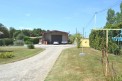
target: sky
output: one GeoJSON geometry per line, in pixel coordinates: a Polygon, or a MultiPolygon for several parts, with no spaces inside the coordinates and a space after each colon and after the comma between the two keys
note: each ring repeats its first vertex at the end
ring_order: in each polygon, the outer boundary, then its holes
{"type": "Polygon", "coordinates": [[[91,31],[91,29],[96,28],[102,28],[104,27],[106,22],[107,10],[110,8],[114,9],[116,12],[120,11],[120,8],[119,8],[121,0],[0,0],[1,4],[0,5],[0,22],[8,28],[10,27],[14,27],[16,29],[29,29],[40,28],[46,30],[58,30],[67,32],[71,34],[75,34],[77,28],[77,32],[83,34],[83,27],[84,29],[84,36],[87,37],[88,37],[91,31]],[[96,13],[94,12],[99,12],[99,13],[96,14],[96,20],[94,14],[96,13]],[[105,10],[101,12],[100,13],[101,10],[105,10]]]}

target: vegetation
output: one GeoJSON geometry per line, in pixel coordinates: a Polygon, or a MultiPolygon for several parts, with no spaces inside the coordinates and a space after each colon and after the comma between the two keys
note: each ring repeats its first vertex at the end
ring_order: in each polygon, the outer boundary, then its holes
{"type": "Polygon", "coordinates": [[[24,45],[24,41],[22,40],[17,40],[15,41],[14,42],[14,46],[23,46],[24,45]]]}
{"type": "Polygon", "coordinates": [[[6,27],[2,24],[0,22],[0,31],[4,34],[0,35],[0,38],[8,38],[9,36],[9,32],[7,28],[8,27],[6,27]]]}
{"type": "Polygon", "coordinates": [[[34,44],[38,44],[39,40],[39,36],[42,36],[43,32],[45,32],[45,30],[43,30],[40,28],[35,29],[31,30],[24,29],[22,30],[18,30],[12,27],[11,27],[8,29],[7,27],[0,23],[0,46],[14,45],[13,44],[20,46],[18,45],[24,45],[24,43],[27,43],[32,42],[34,44]],[[29,38],[31,37],[36,37],[34,38],[29,38]]]}
{"type": "Polygon", "coordinates": [[[82,37],[80,33],[78,33],[77,32],[76,37],[77,48],[80,48],[81,40],[82,37]]]}
{"type": "MultiPolygon", "coordinates": [[[[122,27],[122,2],[120,5],[120,12],[114,13],[116,12],[112,9],[108,9],[107,15],[107,19],[106,17],[107,21],[106,24],[104,28],[111,29],[117,29],[117,28],[121,29],[122,27]]],[[[90,39],[90,46],[93,48],[100,50],[106,47],[105,45],[106,39],[105,40],[106,36],[105,38],[106,32],[104,31],[93,31],[93,29],[89,37],[90,39]]],[[[118,41],[114,41],[113,42],[112,37],[116,37],[119,33],[120,35],[120,31],[109,31],[109,42],[108,46],[109,44],[108,48],[108,52],[116,54],[116,55],[121,54],[121,50],[120,52],[121,49],[121,46],[122,42],[118,41]]]]}
{"type": "MultiPolygon", "coordinates": [[[[2,51],[2,52],[0,52],[0,53],[3,53],[3,50],[5,54],[4,54],[5,57],[7,55],[7,58],[0,58],[0,64],[4,64],[4,63],[11,63],[11,62],[19,61],[19,60],[22,60],[34,56],[34,55],[37,55],[38,53],[42,52],[44,49],[41,48],[29,49],[25,47],[12,46],[12,47],[8,46],[7,47],[0,47],[0,51],[2,51]],[[6,51],[8,51],[7,53],[6,51]],[[8,53],[8,52],[10,52],[8,53]],[[10,58],[9,57],[10,57],[10,58]]],[[[0,55],[0,56],[2,56],[0,55]]]]}
{"type": "Polygon", "coordinates": [[[75,39],[75,34],[73,35],[74,34],[70,34],[68,38],[69,38],[69,43],[72,44],[74,43],[75,39]]]}
{"type": "Polygon", "coordinates": [[[29,44],[26,46],[30,49],[34,49],[35,48],[33,44],[29,44]]]}
{"type": "Polygon", "coordinates": [[[6,46],[13,45],[13,39],[11,38],[2,38],[4,39],[0,39],[0,46],[6,46]]]}
{"type": "Polygon", "coordinates": [[[14,57],[13,52],[11,51],[5,51],[1,52],[0,50],[0,58],[4,58],[2,59],[6,58],[10,58],[14,57]]]}
{"type": "Polygon", "coordinates": [[[77,47],[78,48],[80,48],[80,45],[81,41],[80,41],[82,37],[83,36],[79,33],[75,34],[69,35],[69,43],[71,43],[71,44],[75,42],[73,41],[76,41],[77,47]]]}
{"type": "MultiPolygon", "coordinates": [[[[91,48],[83,48],[84,50],[85,55],[83,56],[78,55],[82,52],[81,48],[77,49],[78,48],[69,48],[71,49],[67,49],[62,52],[59,58],[56,62],[46,79],[45,81],[109,81],[107,80],[112,81],[112,79],[111,78],[106,79],[103,72],[103,69],[101,60],[102,56],[101,51],[95,50],[91,48]]],[[[121,81],[122,79],[121,74],[122,76],[121,70],[122,72],[122,63],[121,65],[122,61],[122,56],[115,56],[111,54],[109,56],[109,60],[113,62],[114,67],[113,67],[117,75],[115,76],[113,81],[121,81]]],[[[110,66],[112,65],[110,62],[110,66]]]]}

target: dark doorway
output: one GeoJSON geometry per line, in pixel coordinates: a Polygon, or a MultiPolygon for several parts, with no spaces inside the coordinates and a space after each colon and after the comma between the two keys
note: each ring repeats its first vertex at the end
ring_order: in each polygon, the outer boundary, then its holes
{"type": "Polygon", "coordinates": [[[53,44],[54,41],[58,41],[60,45],[62,41],[62,35],[53,35],[51,36],[52,42],[53,44]]]}

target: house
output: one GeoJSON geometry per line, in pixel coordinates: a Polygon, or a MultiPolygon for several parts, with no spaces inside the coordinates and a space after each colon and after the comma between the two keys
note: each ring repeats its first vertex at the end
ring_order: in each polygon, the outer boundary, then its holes
{"type": "Polygon", "coordinates": [[[85,39],[81,39],[81,42],[80,47],[90,47],[89,43],[89,39],[87,38],[83,38],[85,39]]]}
{"type": "Polygon", "coordinates": [[[66,32],[55,30],[51,31],[48,31],[44,33],[43,34],[42,42],[48,44],[53,44],[54,42],[58,42],[59,44],[63,43],[67,43],[68,41],[68,33],[66,32]]]}
{"type": "Polygon", "coordinates": [[[64,43],[68,43],[68,33],[66,32],[55,30],[51,31],[48,31],[44,33],[43,32],[43,36],[41,42],[44,44],[53,44],[54,42],[58,42],[59,44],[64,43]]]}

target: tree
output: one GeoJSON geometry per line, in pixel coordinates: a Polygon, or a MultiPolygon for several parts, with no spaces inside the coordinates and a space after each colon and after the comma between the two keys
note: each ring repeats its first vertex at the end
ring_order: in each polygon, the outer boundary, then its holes
{"type": "Polygon", "coordinates": [[[77,44],[77,48],[80,48],[81,41],[82,35],[80,33],[76,33],[78,34],[75,34],[75,36],[77,44]]]}
{"type": "Polygon", "coordinates": [[[10,38],[13,38],[14,36],[14,32],[15,34],[16,29],[12,27],[11,26],[9,30],[10,36],[10,38]]]}
{"type": "Polygon", "coordinates": [[[22,33],[18,34],[19,35],[15,38],[18,40],[24,40],[24,35],[25,34],[22,33]]]}
{"type": "MultiPolygon", "coordinates": [[[[109,29],[118,29],[116,28],[121,29],[122,27],[122,2],[120,5],[120,12],[117,12],[115,15],[115,11],[111,9],[108,9],[107,15],[107,19],[106,17],[107,21],[106,24],[104,28],[109,29]]],[[[90,46],[93,48],[100,50],[105,47],[106,47],[105,44],[106,39],[105,34],[106,34],[105,31],[92,31],[89,37],[90,41],[90,46]]],[[[119,33],[120,35],[120,31],[109,31],[108,34],[109,38],[108,45],[108,52],[116,54],[120,53],[120,45],[118,45],[118,42],[113,41],[112,38],[112,37],[116,37],[119,33]]],[[[122,46],[122,42],[119,42],[119,44],[121,44],[122,46]]]]}
{"type": "Polygon", "coordinates": [[[38,29],[33,29],[32,34],[32,36],[42,36],[42,32],[45,32],[45,30],[40,29],[42,28],[36,28],[38,29]]]}
{"type": "Polygon", "coordinates": [[[122,2],[120,5],[120,12],[117,12],[116,15],[116,24],[122,22],[122,2]]]}
{"type": "Polygon", "coordinates": [[[122,3],[121,1],[120,8],[120,12],[122,15],[122,3]]]}
{"type": "Polygon", "coordinates": [[[1,38],[9,38],[9,32],[7,28],[2,24],[0,22],[0,31],[4,33],[2,34],[1,38]]]}
{"type": "Polygon", "coordinates": [[[106,17],[107,21],[106,25],[109,24],[114,24],[115,22],[115,11],[114,10],[110,8],[111,9],[108,9],[107,15],[107,19],[106,17]]]}
{"type": "Polygon", "coordinates": [[[75,39],[75,35],[71,34],[69,36],[69,43],[72,43],[70,44],[74,43],[75,39]]]}
{"type": "Polygon", "coordinates": [[[16,30],[13,34],[13,38],[16,38],[21,32],[21,30],[16,30]]]}
{"type": "Polygon", "coordinates": [[[31,36],[32,31],[31,30],[27,30],[26,29],[22,30],[22,31],[25,36],[31,36]]]}

